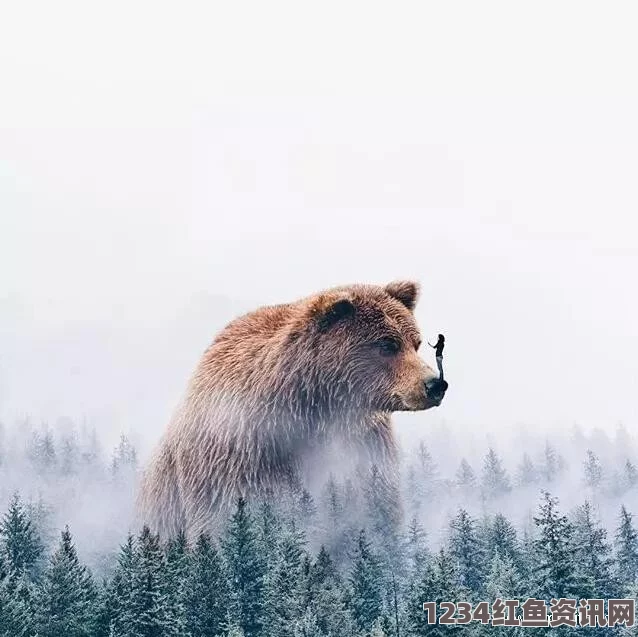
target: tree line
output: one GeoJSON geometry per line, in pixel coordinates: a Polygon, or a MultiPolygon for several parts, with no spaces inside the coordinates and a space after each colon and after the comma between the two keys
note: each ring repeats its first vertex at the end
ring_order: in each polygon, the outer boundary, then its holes
{"type": "MultiPolygon", "coordinates": [[[[38,530],[42,523],[35,510],[15,495],[0,522],[0,634],[4,637],[150,637],[154,636],[339,637],[415,637],[450,630],[482,632],[496,629],[479,625],[449,627],[429,624],[421,606],[427,601],[490,601],[497,599],[620,598],[635,595],[638,572],[638,533],[630,511],[621,506],[617,527],[610,538],[598,520],[590,502],[586,501],[569,517],[560,511],[558,500],[545,491],[534,515],[534,534],[521,536],[503,513],[477,520],[461,507],[447,526],[444,542],[434,550],[417,518],[411,520],[405,532],[389,538],[382,520],[371,519],[371,528],[352,528],[347,507],[334,509],[334,496],[346,502],[345,486],[332,484],[326,491],[324,505],[332,507],[334,528],[328,542],[313,552],[308,536],[317,520],[318,508],[306,491],[282,500],[249,505],[241,499],[223,534],[216,539],[204,534],[189,544],[183,535],[165,542],[146,527],[125,538],[105,575],[92,574],[79,557],[69,527],[62,529],[54,549],[48,552],[38,530]]],[[[517,633],[518,627],[499,629],[517,633]]]]}
{"type": "MultiPolygon", "coordinates": [[[[18,433],[0,430],[0,500],[5,503],[0,525],[0,637],[126,636],[331,637],[413,637],[450,631],[519,633],[519,627],[429,625],[421,605],[429,601],[492,602],[501,599],[604,598],[635,597],[638,584],[638,535],[632,513],[637,487],[631,444],[621,444],[623,455],[612,456],[599,444],[594,452],[586,443],[567,459],[547,440],[521,453],[517,463],[488,446],[481,457],[463,457],[452,463],[435,444],[417,443],[403,463],[404,528],[393,528],[380,493],[377,470],[342,481],[331,478],[315,496],[301,488],[259,503],[240,502],[220,537],[177,538],[167,541],[148,528],[128,530],[128,496],[104,518],[100,510],[133,490],[138,472],[138,451],[128,438],[122,437],[111,454],[105,453],[94,431],[26,428],[18,433]],[[98,535],[102,524],[113,525],[107,536],[98,535]]],[[[578,632],[632,632],[619,628],[578,628],[578,632]]]]}

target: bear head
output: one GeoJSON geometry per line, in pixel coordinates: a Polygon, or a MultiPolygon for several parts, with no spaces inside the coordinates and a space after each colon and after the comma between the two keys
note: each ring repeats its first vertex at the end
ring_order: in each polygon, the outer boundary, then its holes
{"type": "Polygon", "coordinates": [[[419,289],[418,284],[411,281],[396,281],[384,286],[364,285],[345,286],[331,289],[309,298],[303,304],[302,317],[290,336],[292,341],[301,344],[297,369],[303,369],[307,387],[318,389],[319,393],[309,397],[313,402],[328,401],[335,408],[349,408],[388,412],[424,410],[440,404],[448,385],[419,357],[421,338],[414,315],[419,289]],[[312,379],[307,376],[309,368],[313,370],[312,379]]]}

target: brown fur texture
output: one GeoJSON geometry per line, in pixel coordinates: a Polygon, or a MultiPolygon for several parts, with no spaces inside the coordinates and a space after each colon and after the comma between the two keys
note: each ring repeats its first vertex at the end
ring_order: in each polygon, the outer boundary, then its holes
{"type": "Polygon", "coordinates": [[[438,376],[416,354],[421,340],[413,313],[418,293],[417,283],[402,281],[383,286],[355,285],[331,289],[292,303],[261,308],[229,323],[205,352],[191,380],[186,393],[143,477],[138,505],[140,519],[168,538],[183,529],[191,539],[202,532],[216,532],[241,497],[250,499],[294,482],[307,484],[318,476],[336,452],[358,469],[377,465],[391,509],[400,517],[398,486],[398,452],[390,416],[392,411],[425,409],[440,404],[446,387],[428,391],[438,376]]]}

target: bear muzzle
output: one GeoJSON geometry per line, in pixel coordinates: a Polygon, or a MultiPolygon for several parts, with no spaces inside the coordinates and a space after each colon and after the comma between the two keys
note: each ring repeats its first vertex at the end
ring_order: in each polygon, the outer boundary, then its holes
{"type": "Polygon", "coordinates": [[[425,383],[425,390],[427,399],[430,406],[438,406],[442,402],[448,387],[448,382],[439,378],[435,378],[425,383]]]}
{"type": "Polygon", "coordinates": [[[447,382],[436,377],[423,381],[416,390],[406,395],[394,395],[395,402],[391,411],[420,411],[429,409],[440,405],[445,395],[448,386],[447,382]]]}

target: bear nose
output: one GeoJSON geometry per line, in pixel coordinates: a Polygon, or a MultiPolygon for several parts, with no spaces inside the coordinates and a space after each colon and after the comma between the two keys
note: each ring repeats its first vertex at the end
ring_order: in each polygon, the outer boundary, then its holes
{"type": "Polygon", "coordinates": [[[426,393],[428,398],[433,400],[438,401],[442,400],[448,387],[447,381],[436,378],[426,383],[426,393]]]}

